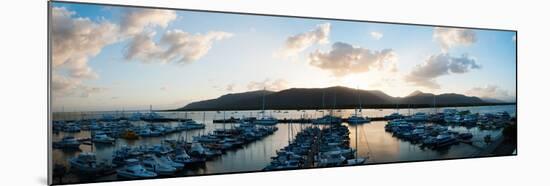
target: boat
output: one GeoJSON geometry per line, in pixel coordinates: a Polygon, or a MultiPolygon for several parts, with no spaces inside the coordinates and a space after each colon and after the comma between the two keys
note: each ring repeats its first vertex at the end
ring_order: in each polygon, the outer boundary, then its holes
{"type": "Polygon", "coordinates": [[[139,135],[135,132],[131,130],[127,130],[125,131],[121,134],[121,138],[129,140],[134,140],[139,139],[139,135]]]}
{"type": "Polygon", "coordinates": [[[92,139],[93,142],[96,143],[109,144],[113,144],[115,141],[115,139],[108,136],[104,133],[96,133],[92,139]]]}
{"type": "Polygon", "coordinates": [[[203,163],[206,161],[206,158],[202,158],[192,157],[187,154],[185,150],[181,149],[178,153],[177,151],[175,158],[173,160],[174,162],[181,163],[187,165],[195,165],[203,163]]]}
{"type": "Polygon", "coordinates": [[[199,143],[197,142],[193,142],[189,151],[189,155],[196,157],[206,157],[205,150],[203,146],[199,143]]]}
{"type": "Polygon", "coordinates": [[[361,115],[357,112],[361,112],[362,109],[361,104],[360,94],[358,94],[358,101],[359,107],[355,109],[354,110],[355,113],[352,116],[348,117],[347,122],[349,124],[361,124],[370,122],[370,119],[367,117],[359,116],[361,115]]]}
{"type": "Polygon", "coordinates": [[[257,119],[252,123],[259,125],[263,125],[272,126],[277,124],[278,122],[279,121],[275,118],[271,116],[267,117],[265,115],[265,87],[264,89],[264,93],[262,99],[262,117],[258,119],[257,119]]]}
{"type": "Polygon", "coordinates": [[[185,164],[181,163],[178,163],[174,161],[169,157],[171,156],[161,156],[158,158],[159,162],[169,165],[175,168],[177,169],[175,170],[183,170],[185,168],[185,164]]]}
{"type": "Polygon", "coordinates": [[[350,116],[347,120],[348,123],[351,124],[361,124],[370,122],[370,119],[362,116],[352,115],[354,116],[350,116]]]}
{"type": "Polygon", "coordinates": [[[71,166],[71,170],[75,171],[79,173],[88,174],[98,174],[102,172],[103,171],[108,169],[108,167],[105,163],[98,164],[96,160],[96,156],[94,153],[88,152],[84,152],[75,157],[70,159],[69,162],[71,166]]]}
{"type": "Polygon", "coordinates": [[[408,118],[406,118],[407,121],[414,122],[419,122],[426,121],[428,120],[428,116],[427,114],[422,112],[417,112],[419,113],[416,113],[408,118]]]}
{"type": "Polygon", "coordinates": [[[322,117],[314,120],[311,122],[314,124],[340,124],[342,122],[341,118],[329,115],[326,115],[322,117]]]}
{"type": "Polygon", "coordinates": [[[205,124],[201,123],[197,123],[196,121],[192,120],[185,120],[187,121],[180,122],[180,123],[176,128],[176,130],[183,131],[188,130],[203,129],[205,128],[205,124]]]}
{"type": "Polygon", "coordinates": [[[202,143],[216,143],[220,141],[220,140],[217,136],[211,135],[203,135],[201,136],[195,136],[193,137],[193,141],[196,141],[202,143]]]}
{"type": "Polygon", "coordinates": [[[174,175],[177,170],[176,168],[168,164],[162,163],[161,162],[156,160],[153,156],[149,155],[147,156],[145,156],[143,161],[142,165],[146,170],[154,172],[158,175],[168,176],[173,175],[174,175]]]}
{"type": "Polygon", "coordinates": [[[258,119],[253,122],[254,124],[268,126],[272,126],[277,124],[278,122],[278,120],[276,118],[272,117],[262,117],[258,119]]]}
{"type": "Polygon", "coordinates": [[[358,157],[358,132],[357,125],[355,125],[355,154],[353,159],[350,159],[346,160],[346,165],[359,165],[365,163],[366,160],[367,159],[358,157]]]}
{"type": "Polygon", "coordinates": [[[131,179],[139,179],[152,178],[157,177],[157,174],[154,172],[146,170],[140,163],[137,159],[128,159],[124,162],[126,163],[125,167],[121,168],[122,169],[117,170],[117,176],[122,178],[131,179]]]}
{"type": "Polygon", "coordinates": [[[174,149],[167,145],[157,144],[158,145],[154,145],[150,150],[149,148],[149,151],[158,155],[165,155],[170,153],[174,151],[174,149]]]}
{"type": "Polygon", "coordinates": [[[441,148],[449,146],[454,144],[458,142],[458,141],[455,137],[448,134],[442,133],[444,134],[438,134],[440,135],[436,136],[435,141],[434,148],[441,148]]]}
{"type": "Polygon", "coordinates": [[[138,134],[141,137],[152,137],[161,136],[162,134],[162,133],[159,129],[155,130],[152,130],[148,128],[143,128],[145,129],[140,130],[138,134]]]}
{"type": "Polygon", "coordinates": [[[403,118],[403,115],[400,114],[396,112],[391,114],[383,117],[387,120],[389,120],[399,119],[403,118]]]}
{"type": "Polygon", "coordinates": [[[77,139],[72,136],[67,136],[63,138],[62,139],[62,140],[57,142],[53,142],[52,145],[54,148],[65,149],[79,149],[80,143],[77,139]]]}
{"type": "Polygon", "coordinates": [[[461,133],[458,135],[458,139],[459,138],[463,140],[469,140],[473,138],[473,134],[468,132],[466,133],[461,133]]]}
{"type": "Polygon", "coordinates": [[[338,153],[329,153],[327,154],[319,154],[319,161],[317,165],[319,167],[338,166],[342,165],[346,162],[346,158],[340,154],[338,153]]]}
{"type": "Polygon", "coordinates": [[[63,131],[65,132],[72,133],[76,133],[81,131],[81,128],[79,127],[75,124],[70,123],[72,124],[67,124],[67,125],[64,129],[63,131]]]}

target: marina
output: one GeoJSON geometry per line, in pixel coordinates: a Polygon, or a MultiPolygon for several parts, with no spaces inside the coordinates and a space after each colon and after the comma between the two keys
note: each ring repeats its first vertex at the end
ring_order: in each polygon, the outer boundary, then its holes
{"type": "Polygon", "coordinates": [[[433,108],[411,109],[362,109],[361,116],[371,121],[358,123],[348,121],[355,116],[359,116],[356,109],[332,110],[294,110],[177,112],[136,112],[54,113],[53,156],[57,171],[54,175],[56,183],[91,182],[113,180],[138,179],[153,177],[172,177],[253,171],[310,168],[424,160],[460,158],[482,156],[488,151],[485,149],[502,137],[502,129],[515,115],[515,105],[445,108],[437,108],[438,112],[433,108]],[[293,119],[301,122],[279,122],[275,124],[254,122],[256,116],[260,116],[264,113],[280,121],[293,119]],[[341,119],[336,123],[332,122],[326,123],[313,122],[321,118],[326,118],[325,113],[332,113],[331,117],[341,119]],[[128,175],[128,171],[136,172],[136,175],[128,175]],[[89,162],[77,164],[72,162],[89,162]]]}

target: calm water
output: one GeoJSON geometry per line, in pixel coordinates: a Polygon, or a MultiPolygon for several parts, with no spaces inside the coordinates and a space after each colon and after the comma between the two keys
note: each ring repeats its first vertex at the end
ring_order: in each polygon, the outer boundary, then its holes
{"type": "MultiPolygon", "coordinates": [[[[469,131],[474,135],[473,144],[465,144],[461,143],[445,150],[438,150],[424,149],[416,145],[396,138],[384,130],[385,121],[376,121],[367,124],[352,126],[348,126],[350,130],[351,147],[356,148],[355,135],[357,129],[357,137],[358,155],[362,157],[369,157],[368,163],[374,163],[451,158],[469,157],[477,153],[486,145],[483,141],[484,135],[491,135],[495,140],[500,134],[500,130],[482,131],[477,128],[453,127],[449,129],[462,132],[469,131]]],[[[277,124],[279,130],[264,139],[254,142],[234,151],[230,151],[218,158],[207,162],[205,166],[196,170],[180,172],[180,176],[191,175],[261,170],[271,162],[270,157],[275,156],[275,151],[288,145],[288,140],[308,124],[277,124]]],[[[75,152],[66,152],[56,149],[52,153],[54,163],[68,165],[68,159],[77,155],[82,152],[92,151],[96,153],[98,160],[110,161],[113,150],[124,145],[132,146],[159,144],[162,139],[190,138],[194,136],[207,133],[217,128],[232,128],[232,124],[213,124],[212,119],[223,119],[223,112],[205,112],[206,116],[206,129],[171,134],[161,137],[142,138],[139,140],[129,141],[122,139],[118,139],[115,145],[88,145],[81,145],[81,151],[75,152]]],[[[268,113],[280,119],[285,118],[298,118],[302,117],[313,118],[322,116],[323,112],[314,110],[298,111],[268,111],[268,113]]],[[[515,105],[501,106],[461,107],[457,110],[469,110],[474,113],[492,113],[502,111],[506,111],[515,116],[515,105]]],[[[189,112],[185,114],[181,112],[158,113],[168,118],[190,118],[203,123],[203,112],[189,112]]],[[[102,113],[65,113],[54,115],[54,119],[63,120],[100,117],[102,113]]],[[[396,112],[396,109],[363,109],[362,114],[371,117],[381,117],[396,112]]],[[[259,111],[225,111],[225,117],[257,116],[259,111]]],[[[53,141],[57,141],[67,135],[72,135],[78,138],[90,138],[90,131],[69,134],[61,132],[53,135],[53,141]]],[[[433,113],[435,109],[400,109],[399,112],[406,115],[410,113],[420,112],[433,113]]],[[[346,117],[353,113],[353,110],[342,110],[335,115],[346,117]]],[[[116,179],[116,175],[101,178],[101,180],[111,180],[116,179]]],[[[177,124],[168,122],[162,124],[175,126],[177,124]]],[[[142,125],[147,123],[140,121],[133,124],[142,125]]],[[[131,113],[124,113],[126,117],[131,113]]],[[[116,113],[120,116],[124,114],[116,113]]]]}

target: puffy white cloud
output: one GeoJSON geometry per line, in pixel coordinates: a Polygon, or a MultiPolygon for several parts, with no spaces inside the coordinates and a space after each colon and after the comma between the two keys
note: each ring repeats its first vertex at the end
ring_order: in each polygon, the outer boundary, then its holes
{"type": "Polygon", "coordinates": [[[476,96],[482,98],[488,98],[497,99],[505,101],[513,101],[514,97],[509,93],[509,91],[502,89],[498,86],[494,85],[488,85],[484,87],[475,87],[471,89],[466,91],[466,94],[472,96],[476,96]]]}
{"type": "Polygon", "coordinates": [[[453,73],[458,74],[466,73],[473,69],[478,69],[482,67],[476,63],[475,59],[470,57],[466,54],[459,57],[453,57],[446,53],[431,56],[422,64],[415,66],[411,72],[411,73],[405,76],[405,80],[416,85],[434,89],[440,88],[440,86],[435,80],[437,77],[453,73]]]}
{"type": "Polygon", "coordinates": [[[303,51],[309,47],[315,44],[324,44],[329,43],[329,36],[331,27],[330,23],[323,23],[325,24],[320,24],[316,26],[316,28],[310,31],[302,33],[289,37],[286,41],[283,48],[279,52],[285,57],[289,57],[294,56],[303,51]]]}
{"type": "Polygon", "coordinates": [[[135,59],[147,62],[152,62],[157,61],[166,63],[170,62],[181,63],[189,63],[197,60],[206,55],[211,48],[214,41],[216,41],[231,37],[232,34],[224,32],[209,32],[205,34],[191,34],[181,30],[175,29],[166,32],[158,42],[153,41],[154,33],[137,35],[130,43],[124,57],[128,59],[135,59]]]}
{"type": "Polygon", "coordinates": [[[370,32],[370,35],[373,39],[378,40],[379,40],[383,37],[383,33],[379,32],[378,32],[372,31],[374,32],[370,32]]]}
{"type": "Polygon", "coordinates": [[[55,96],[60,96],[72,94],[76,91],[84,92],[83,96],[86,97],[91,93],[99,92],[91,88],[81,85],[81,82],[86,79],[97,78],[97,75],[88,64],[90,58],[94,57],[99,54],[102,48],[117,41],[118,26],[106,21],[95,22],[87,18],[74,17],[75,13],[63,7],[52,7],[52,14],[51,39],[52,43],[52,65],[53,69],[52,82],[52,90],[55,96]],[[81,89],[79,90],[71,90],[73,89],[81,89]]]}
{"type": "Polygon", "coordinates": [[[435,29],[434,27],[433,37],[440,45],[443,51],[447,51],[450,48],[461,45],[464,46],[468,46],[471,44],[475,43],[477,40],[476,33],[472,30],[468,29],[456,28],[448,28],[436,27],[435,29]]]}
{"type": "Polygon", "coordinates": [[[131,35],[129,36],[140,34],[145,29],[149,27],[154,27],[158,26],[164,28],[172,21],[176,19],[177,16],[175,11],[171,10],[154,9],[134,8],[129,8],[124,12],[120,23],[121,29],[121,33],[125,35],[131,35]]]}
{"type": "Polygon", "coordinates": [[[383,69],[387,66],[392,71],[396,70],[395,62],[398,60],[392,49],[385,49],[378,51],[371,50],[366,48],[356,47],[346,43],[341,42],[337,42],[332,45],[332,49],[328,52],[322,52],[318,50],[309,55],[309,61],[310,65],[326,70],[331,71],[334,76],[344,76],[349,74],[366,72],[374,68],[377,69],[383,69]]]}
{"type": "Polygon", "coordinates": [[[272,81],[272,80],[268,78],[263,81],[259,82],[257,82],[253,81],[248,84],[247,87],[250,90],[261,90],[265,88],[267,90],[271,90],[276,91],[285,89],[288,87],[288,83],[286,80],[282,79],[277,79],[272,81]]]}

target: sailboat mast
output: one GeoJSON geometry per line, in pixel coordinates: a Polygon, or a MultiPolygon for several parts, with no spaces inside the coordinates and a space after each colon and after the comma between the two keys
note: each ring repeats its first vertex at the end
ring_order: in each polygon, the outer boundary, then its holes
{"type": "Polygon", "coordinates": [[[264,86],[264,88],[262,100],[262,118],[265,118],[265,92],[266,90],[264,86]]]}
{"type": "Polygon", "coordinates": [[[434,93],[433,98],[433,102],[434,114],[437,114],[436,105],[436,97],[434,93]]]}
{"type": "Polygon", "coordinates": [[[358,140],[357,140],[358,138],[357,125],[355,125],[355,148],[356,150],[355,155],[355,159],[358,159],[358,140]]]}

